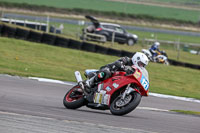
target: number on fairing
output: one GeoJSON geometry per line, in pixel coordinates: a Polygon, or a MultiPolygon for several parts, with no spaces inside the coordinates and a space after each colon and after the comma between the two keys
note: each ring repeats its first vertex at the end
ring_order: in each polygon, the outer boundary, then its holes
{"type": "Polygon", "coordinates": [[[143,75],[142,74],[141,82],[142,86],[146,89],[144,90],[148,90],[149,86],[149,82],[147,81],[143,75]]]}

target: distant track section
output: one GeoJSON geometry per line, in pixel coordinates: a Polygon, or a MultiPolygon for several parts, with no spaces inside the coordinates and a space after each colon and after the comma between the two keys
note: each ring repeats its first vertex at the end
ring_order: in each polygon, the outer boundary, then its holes
{"type": "MultiPolygon", "coordinates": [[[[200,33],[198,32],[181,31],[175,30],[162,29],[152,28],[143,27],[135,26],[127,26],[123,25],[121,26],[128,30],[132,30],[141,31],[157,33],[162,33],[173,34],[180,35],[191,36],[200,37],[200,33]]],[[[47,17],[36,16],[26,15],[11,13],[5,13],[4,12],[3,17],[8,18],[22,19],[26,20],[39,21],[47,21],[47,17]]],[[[77,24],[77,25],[79,24],[78,20],[76,20],[64,19],[51,17],[50,19],[49,17],[49,21],[52,22],[64,23],[73,24],[77,24]]]]}

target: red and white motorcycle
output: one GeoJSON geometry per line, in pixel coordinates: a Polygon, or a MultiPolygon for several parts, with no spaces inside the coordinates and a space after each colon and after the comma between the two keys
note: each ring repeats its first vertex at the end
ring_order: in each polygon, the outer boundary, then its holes
{"type": "MultiPolygon", "coordinates": [[[[81,107],[84,106],[94,109],[104,110],[109,109],[112,114],[115,115],[124,115],[130,112],[136,108],[139,104],[142,96],[148,96],[149,86],[149,82],[147,77],[143,74],[142,70],[139,69],[133,66],[134,67],[128,67],[126,72],[118,71],[113,73],[111,77],[103,81],[96,83],[96,86],[93,88],[88,88],[91,90],[89,94],[85,89],[85,86],[83,86],[82,78],[79,72],[77,71],[76,70],[75,74],[78,84],[73,87],[68,91],[64,97],[63,102],[64,106],[69,109],[76,109],[81,107]]],[[[87,79],[90,74],[96,74],[97,69],[96,71],[94,71],[86,70],[86,74],[87,79]]]]}

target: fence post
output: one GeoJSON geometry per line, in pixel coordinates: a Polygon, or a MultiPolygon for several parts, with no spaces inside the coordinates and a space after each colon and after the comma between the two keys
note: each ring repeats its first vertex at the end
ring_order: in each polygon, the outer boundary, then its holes
{"type": "Polygon", "coordinates": [[[114,44],[115,34],[115,30],[112,35],[112,47],[114,44]]]}
{"type": "Polygon", "coordinates": [[[47,24],[46,31],[48,34],[49,24],[49,14],[47,17],[47,24]]]}
{"type": "Polygon", "coordinates": [[[180,54],[180,38],[178,38],[177,45],[177,60],[179,60],[180,54]]]}

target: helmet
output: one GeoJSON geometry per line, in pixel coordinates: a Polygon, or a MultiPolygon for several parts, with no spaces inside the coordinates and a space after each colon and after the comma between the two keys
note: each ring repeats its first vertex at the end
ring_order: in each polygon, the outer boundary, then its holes
{"type": "Polygon", "coordinates": [[[133,64],[138,66],[142,68],[146,66],[147,64],[148,66],[149,59],[148,58],[144,53],[140,52],[137,52],[133,55],[132,60],[133,64]]]}
{"type": "Polygon", "coordinates": [[[158,42],[154,42],[154,45],[158,47],[160,46],[160,43],[158,42]]]}

